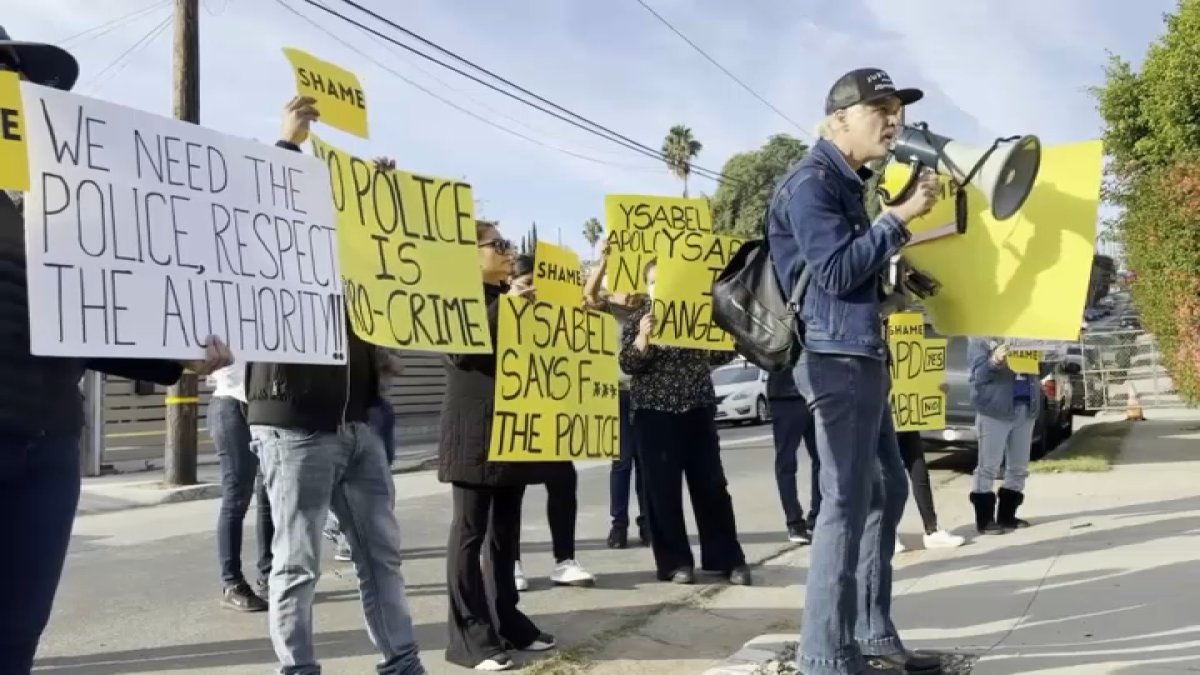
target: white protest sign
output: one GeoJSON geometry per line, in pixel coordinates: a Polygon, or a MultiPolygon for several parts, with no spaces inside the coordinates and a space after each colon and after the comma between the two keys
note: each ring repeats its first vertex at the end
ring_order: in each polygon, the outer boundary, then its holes
{"type": "Polygon", "coordinates": [[[32,189],[24,205],[32,352],[39,355],[186,359],[201,356],[207,335],[222,336],[242,362],[345,363],[345,314],[334,227],[334,211],[327,168],[314,157],[227,136],[202,127],[54,89],[23,83],[32,189]]]}

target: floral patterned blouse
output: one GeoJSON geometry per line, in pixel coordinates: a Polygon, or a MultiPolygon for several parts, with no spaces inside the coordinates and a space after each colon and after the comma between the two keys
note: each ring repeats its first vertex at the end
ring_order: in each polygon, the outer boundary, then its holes
{"type": "Polygon", "coordinates": [[[633,408],[675,413],[682,413],[698,408],[715,405],[716,400],[711,377],[712,367],[729,363],[736,355],[734,351],[723,352],[652,345],[643,353],[634,346],[642,317],[651,310],[648,306],[632,314],[624,325],[619,360],[621,369],[631,375],[630,395],[633,408]]]}

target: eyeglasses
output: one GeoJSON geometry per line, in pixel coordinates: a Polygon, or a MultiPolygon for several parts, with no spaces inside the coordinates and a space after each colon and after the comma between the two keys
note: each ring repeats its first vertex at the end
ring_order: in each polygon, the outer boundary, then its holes
{"type": "Polygon", "coordinates": [[[505,239],[494,239],[489,241],[479,243],[477,247],[482,248],[490,247],[500,254],[504,254],[513,250],[513,243],[505,239]]]}

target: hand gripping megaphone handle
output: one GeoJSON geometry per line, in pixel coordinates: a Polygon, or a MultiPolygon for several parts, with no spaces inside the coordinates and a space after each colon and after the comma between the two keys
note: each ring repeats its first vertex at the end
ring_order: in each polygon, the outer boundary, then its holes
{"type": "Polygon", "coordinates": [[[967,199],[967,191],[960,187],[955,187],[955,221],[947,224],[929,229],[912,235],[906,246],[911,246],[944,238],[951,235],[961,235],[966,233],[968,220],[967,199]]]}

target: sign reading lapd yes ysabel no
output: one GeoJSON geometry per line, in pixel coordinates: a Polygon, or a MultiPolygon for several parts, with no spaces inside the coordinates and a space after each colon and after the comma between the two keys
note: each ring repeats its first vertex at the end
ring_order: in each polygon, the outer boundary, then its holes
{"type": "Polygon", "coordinates": [[[945,392],[942,387],[945,379],[947,341],[943,338],[927,337],[925,333],[925,318],[920,312],[895,313],[888,319],[888,337],[892,385],[890,400],[894,426],[897,431],[922,431],[943,429],[946,425],[945,416],[945,392]]]}
{"type": "Polygon", "coordinates": [[[226,136],[199,126],[25,82],[22,86],[32,186],[24,206],[32,352],[39,355],[184,359],[200,358],[207,335],[223,337],[241,361],[345,363],[345,317],[327,173],[313,157],[226,136]]]}
{"type": "Polygon", "coordinates": [[[489,461],[552,461],[615,460],[619,455],[618,366],[616,356],[619,338],[615,320],[611,316],[587,310],[577,304],[565,305],[505,296],[500,297],[494,414],[489,455],[489,461]]]}
{"type": "Polygon", "coordinates": [[[471,186],[464,182],[395,170],[377,171],[371,162],[350,155],[313,136],[314,153],[327,164],[336,212],[337,236],[347,304],[354,332],[365,341],[386,347],[445,353],[491,353],[492,345],[480,272],[471,186]]]}

